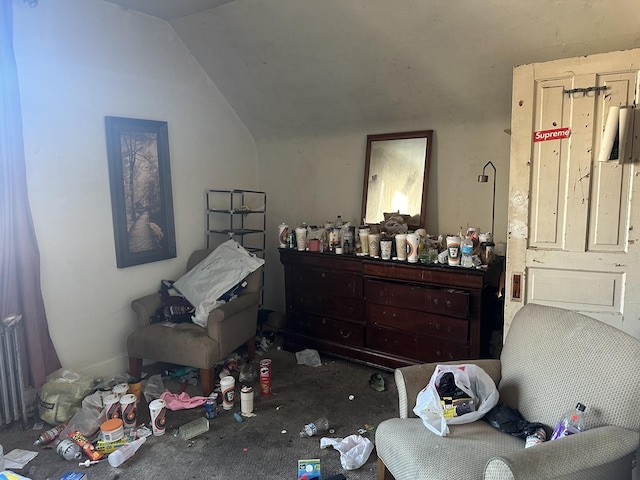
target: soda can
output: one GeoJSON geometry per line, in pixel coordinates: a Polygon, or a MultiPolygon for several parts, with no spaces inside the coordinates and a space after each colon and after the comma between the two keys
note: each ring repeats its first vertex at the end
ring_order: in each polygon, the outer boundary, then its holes
{"type": "Polygon", "coordinates": [[[281,248],[287,248],[288,246],[288,241],[289,227],[286,223],[281,223],[278,228],[278,232],[279,246],[281,248]]]}
{"type": "Polygon", "coordinates": [[[216,398],[214,397],[210,397],[206,400],[205,405],[205,415],[207,419],[213,419],[217,417],[217,405],[216,398]]]}
{"type": "Polygon", "coordinates": [[[271,396],[271,359],[264,359],[260,361],[260,372],[259,376],[260,384],[260,392],[261,396],[271,396]]]}

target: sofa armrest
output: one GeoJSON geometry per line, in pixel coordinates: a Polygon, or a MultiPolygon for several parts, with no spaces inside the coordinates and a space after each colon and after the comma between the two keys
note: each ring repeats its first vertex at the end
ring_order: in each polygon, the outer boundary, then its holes
{"type": "MultiPolygon", "coordinates": [[[[620,478],[612,471],[618,463],[626,457],[633,457],[638,446],[638,433],[618,426],[604,426],[590,430],[529,448],[515,451],[492,458],[485,467],[484,480],[494,480],[542,478],[592,478],[587,473],[599,468],[604,474],[604,478],[620,478]]],[[[630,473],[632,462],[629,458],[628,473],[630,473]]]]}
{"type": "Polygon", "coordinates": [[[497,386],[501,377],[501,367],[500,360],[496,359],[477,359],[473,360],[461,360],[413,365],[396,369],[394,375],[396,385],[398,390],[399,404],[399,417],[403,418],[416,417],[413,410],[418,393],[427,385],[437,365],[443,365],[474,364],[482,368],[494,381],[497,386]]]}
{"type": "Polygon", "coordinates": [[[156,293],[150,294],[132,301],[131,306],[132,310],[136,313],[137,319],[138,327],[143,327],[149,325],[151,317],[155,315],[158,310],[162,305],[160,296],[156,293]]]}
{"type": "Polygon", "coordinates": [[[220,324],[225,320],[248,308],[256,307],[258,305],[260,294],[256,292],[247,292],[228,302],[221,305],[210,312],[207,323],[207,328],[208,334],[211,338],[218,339],[220,324]]]}

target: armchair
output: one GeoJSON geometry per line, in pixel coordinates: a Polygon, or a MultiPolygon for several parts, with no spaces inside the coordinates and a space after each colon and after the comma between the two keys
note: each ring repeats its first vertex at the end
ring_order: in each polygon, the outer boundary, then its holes
{"type": "Polygon", "coordinates": [[[639,447],[640,417],[638,413],[640,357],[640,342],[619,330],[595,319],[567,310],[527,303],[516,315],[510,328],[499,360],[475,360],[447,362],[453,364],[474,363],[482,367],[496,382],[500,395],[500,402],[519,410],[528,421],[545,423],[548,434],[564,412],[580,401],[587,406],[587,431],[525,449],[523,440],[501,432],[482,420],[462,425],[450,425],[450,435],[441,438],[427,429],[413,412],[417,394],[429,381],[436,364],[415,365],[398,369],[394,373],[399,397],[399,418],[387,419],[378,426],[375,437],[378,456],[378,480],[457,479],[544,479],[583,480],[631,478],[633,459],[639,447]]]}
{"type": "MultiPolygon", "coordinates": [[[[255,341],[262,276],[262,266],[246,278],[248,285],[236,299],[224,304],[210,312],[206,329],[192,323],[173,324],[169,326],[157,323],[151,325],[150,320],[161,306],[160,296],[156,293],[132,301],[131,306],[137,317],[138,328],[127,337],[127,349],[129,357],[129,373],[134,376],[141,375],[143,358],[192,367],[200,369],[200,377],[204,395],[209,395],[215,386],[215,364],[246,342],[249,359],[253,360],[255,352],[255,341]]],[[[192,269],[213,250],[197,250],[189,257],[187,271],[192,269]]]]}

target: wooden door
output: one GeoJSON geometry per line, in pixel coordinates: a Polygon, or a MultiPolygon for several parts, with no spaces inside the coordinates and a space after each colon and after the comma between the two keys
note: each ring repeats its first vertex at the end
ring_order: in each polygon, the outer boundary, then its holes
{"type": "Polygon", "coordinates": [[[625,51],[521,66],[514,68],[510,173],[505,314],[505,335],[515,313],[527,302],[551,305],[581,312],[610,324],[640,339],[640,211],[638,162],[640,123],[635,117],[640,65],[640,49],[625,51]],[[620,106],[629,112],[629,133],[622,149],[626,155],[619,161],[598,161],[603,132],[611,106],[620,106]]]}

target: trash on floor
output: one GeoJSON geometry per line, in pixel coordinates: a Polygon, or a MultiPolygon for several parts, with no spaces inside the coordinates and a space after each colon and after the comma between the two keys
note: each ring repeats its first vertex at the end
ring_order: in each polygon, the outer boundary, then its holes
{"type": "Polygon", "coordinates": [[[351,435],[344,438],[329,438],[325,437],[321,438],[320,447],[323,449],[331,446],[340,452],[340,459],[342,467],[346,470],[354,470],[359,468],[366,463],[373,449],[373,444],[370,440],[359,435],[351,435]]]}
{"type": "Polygon", "coordinates": [[[298,365],[305,365],[315,367],[321,366],[322,364],[318,351],[313,349],[306,349],[295,353],[298,365]]]}
{"type": "Polygon", "coordinates": [[[370,387],[377,391],[381,392],[385,390],[385,381],[381,374],[379,373],[375,373],[371,375],[369,382],[370,387]]]}
{"type": "Polygon", "coordinates": [[[321,472],[320,459],[302,459],[298,461],[298,474],[297,476],[298,480],[304,479],[305,480],[322,480],[321,472]]]}

